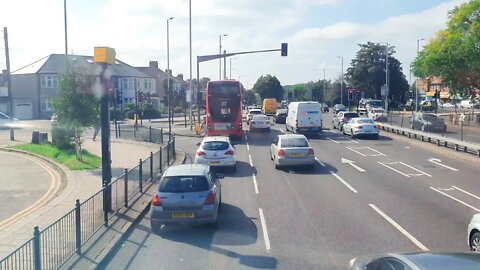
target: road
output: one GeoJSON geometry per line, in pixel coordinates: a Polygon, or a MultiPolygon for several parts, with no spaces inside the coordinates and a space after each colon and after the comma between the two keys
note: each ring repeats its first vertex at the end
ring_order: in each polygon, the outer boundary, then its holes
{"type": "MultiPolygon", "coordinates": [[[[152,233],[148,217],[143,217],[132,231],[126,234],[122,247],[111,252],[101,267],[112,269],[306,269],[345,269],[352,257],[391,252],[412,252],[425,250],[440,251],[467,251],[466,228],[472,215],[480,211],[480,189],[476,180],[480,170],[477,161],[472,156],[469,162],[452,157],[448,152],[433,151],[434,147],[417,147],[418,142],[396,139],[395,135],[383,134],[379,140],[352,139],[334,131],[325,130],[321,136],[309,138],[319,162],[313,171],[297,169],[275,170],[269,156],[269,144],[271,139],[285,130],[283,125],[275,125],[270,132],[247,133],[246,139],[235,146],[239,161],[237,173],[227,175],[222,181],[223,200],[218,229],[207,226],[166,226],[157,234],[152,233]],[[342,163],[342,158],[355,162],[353,167],[350,163],[342,163]]],[[[193,157],[199,138],[182,138],[177,141],[177,146],[193,157]]],[[[328,127],[331,120],[331,114],[325,114],[324,125],[328,127]]]]}

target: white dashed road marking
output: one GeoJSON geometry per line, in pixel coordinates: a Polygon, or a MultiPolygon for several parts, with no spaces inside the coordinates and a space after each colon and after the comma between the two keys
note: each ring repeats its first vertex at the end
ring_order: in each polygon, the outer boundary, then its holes
{"type": "Polygon", "coordinates": [[[352,192],[357,193],[359,192],[355,189],[347,182],[341,177],[337,174],[335,172],[331,171],[330,174],[333,176],[348,188],[349,188],[352,192]]]}
{"type": "Polygon", "coordinates": [[[263,210],[262,208],[259,208],[259,213],[261,224],[262,229],[264,238],[265,245],[267,252],[269,252],[271,248],[270,241],[269,239],[267,227],[264,215],[263,210]]]}

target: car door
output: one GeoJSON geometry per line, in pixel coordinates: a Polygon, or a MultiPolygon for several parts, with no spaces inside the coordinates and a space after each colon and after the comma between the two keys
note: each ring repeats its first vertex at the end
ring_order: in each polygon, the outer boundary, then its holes
{"type": "Polygon", "coordinates": [[[344,125],[343,128],[344,132],[348,132],[346,133],[350,132],[351,129],[353,124],[354,124],[354,120],[353,119],[349,119],[344,125]]]}
{"type": "Polygon", "coordinates": [[[277,154],[278,149],[279,137],[277,136],[272,140],[270,148],[271,156],[271,158],[272,156],[274,160],[275,159],[277,154]]]}

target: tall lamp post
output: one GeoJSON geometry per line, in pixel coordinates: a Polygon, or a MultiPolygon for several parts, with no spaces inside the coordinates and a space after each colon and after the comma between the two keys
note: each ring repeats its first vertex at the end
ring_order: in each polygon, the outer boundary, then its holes
{"type": "Polygon", "coordinates": [[[325,102],[325,98],[326,88],[325,90],[326,84],[326,68],[323,68],[323,76],[324,74],[323,79],[323,103],[327,103],[325,102]]]}
{"type": "Polygon", "coordinates": [[[341,84],[340,88],[341,100],[341,104],[343,104],[343,84],[344,76],[343,72],[344,70],[343,66],[344,62],[344,57],[342,56],[337,56],[337,58],[341,58],[341,84]]]}
{"type": "MultiPolygon", "coordinates": [[[[418,91],[417,84],[418,78],[414,78],[416,79],[415,84],[415,111],[418,111],[418,91]]],[[[418,57],[420,46],[420,41],[424,40],[424,38],[420,38],[422,39],[417,39],[417,55],[418,57]]]]}
{"type": "MultiPolygon", "coordinates": [[[[222,54],[222,36],[225,37],[229,35],[227,34],[223,34],[219,35],[219,54],[222,54]]],[[[223,79],[222,78],[222,60],[223,59],[219,58],[219,80],[223,79]]]]}
{"type": "Polygon", "coordinates": [[[172,120],[171,113],[171,102],[170,79],[169,57],[169,21],[175,18],[173,17],[171,17],[167,19],[167,93],[168,113],[169,133],[169,141],[171,137],[171,123],[173,119],[172,120]]]}
{"type": "MultiPolygon", "coordinates": [[[[190,114],[189,118],[190,122],[190,130],[194,129],[193,128],[192,118],[193,114],[192,112],[193,96],[192,72],[192,17],[191,0],[189,0],[189,70],[190,76],[189,87],[190,101],[189,108],[190,114]]],[[[200,112],[200,111],[197,107],[198,113],[200,112]]]]}

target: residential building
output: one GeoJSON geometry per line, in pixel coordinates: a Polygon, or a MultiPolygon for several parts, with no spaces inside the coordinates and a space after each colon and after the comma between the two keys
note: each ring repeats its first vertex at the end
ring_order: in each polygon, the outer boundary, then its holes
{"type": "Polygon", "coordinates": [[[438,77],[428,77],[424,79],[417,79],[416,83],[418,92],[423,95],[423,94],[427,97],[434,97],[436,92],[440,93],[439,94],[439,99],[445,101],[449,99],[450,97],[450,91],[449,89],[443,81],[438,77]]]}
{"type": "MultiPolygon", "coordinates": [[[[61,76],[66,72],[67,64],[69,68],[80,69],[98,76],[101,71],[101,67],[93,62],[93,56],[75,55],[68,55],[68,59],[64,54],[52,54],[37,61],[19,70],[12,72],[12,91],[14,112],[14,116],[19,119],[48,119],[53,113],[53,101],[58,95],[61,76]]],[[[150,93],[154,91],[155,87],[155,80],[150,76],[117,59],[114,64],[109,66],[107,72],[111,77],[112,86],[121,96],[118,106],[122,106],[126,103],[135,103],[138,92],[150,93]]],[[[97,90],[100,97],[100,87],[93,87],[97,90]]]]}
{"type": "Polygon", "coordinates": [[[0,72],[0,112],[7,114],[8,114],[8,104],[9,100],[8,96],[7,72],[6,70],[3,70],[1,74],[0,72]]]}

